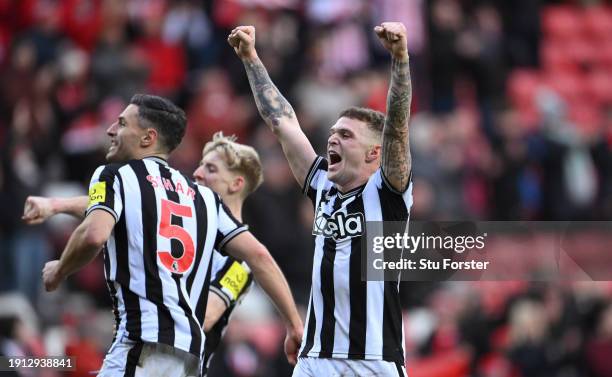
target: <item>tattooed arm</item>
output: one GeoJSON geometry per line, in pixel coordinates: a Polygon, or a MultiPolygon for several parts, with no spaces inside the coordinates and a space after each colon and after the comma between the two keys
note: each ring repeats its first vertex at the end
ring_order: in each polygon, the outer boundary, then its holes
{"type": "Polygon", "coordinates": [[[397,191],[404,192],[407,188],[409,183],[411,167],[411,158],[409,146],[409,130],[408,126],[410,115],[410,109],[412,94],[411,81],[409,67],[409,59],[406,42],[406,30],[403,24],[394,22],[388,22],[374,28],[384,47],[392,54],[392,65],[391,82],[387,99],[387,114],[383,131],[382,152],[382,171],[389,184],[397,191]]]}
{"type": "Polygon", "coordinates": [[[264,121],[278,138],[294,176],[300,185],[304,183],[308,170],[316,156],[312,146],[300,127],[293,108],[272,82],[263,64],[257,55],[255,48],[255,29],[251,26],[239,26],[230,33],[228,41],[243,62],[258,110],[264,121]]]}

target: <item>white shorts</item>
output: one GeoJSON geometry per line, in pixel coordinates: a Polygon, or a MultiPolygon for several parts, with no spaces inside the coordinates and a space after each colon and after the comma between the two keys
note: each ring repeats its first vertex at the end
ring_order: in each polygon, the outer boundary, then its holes
{"type": "Polygon", "coordinates": [[[125,335],[119,336],[111,346],[105,358],[101,369],[98,374],[99,377],[195,377],[199,375],[199,359],[195,356],[187,352],[165,345],[157,343],[146,343],[138,342],[128,339],[125,335]]]}
{"type": "Polygon", "coordinates": [[[359,360],[318,358],[305,357],[299,358],[292,375],[294,377],[317,377],[321,376],[330,377],[385,377],[389,376],[398,377],[407,377],[407,373],[405,367],[397,363],[381,360],[359,360]]]}

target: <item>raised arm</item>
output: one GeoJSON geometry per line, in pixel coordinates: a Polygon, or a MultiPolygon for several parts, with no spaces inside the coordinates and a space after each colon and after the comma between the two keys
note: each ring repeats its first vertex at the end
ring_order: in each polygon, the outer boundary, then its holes
{"type": "Polygon", "coordinates": [[[404,192],[407,188],[410,179],[411,163],[411,158],[409,146],[409,123],[412,92],[406,36],[406,30],[404,24],[397,22],[386,22],[374,28],[375,32],[383,45],[391,54],[392,58],[391,81],[387,98],[387,114],[383,131],[382,152],[382,171],[390,185],[397,191],[404,192]]]}
{"type": "Polygon", "coordinates": [[[52,216],[62,213],[71,215],[81,219],[84,217],[88,202],[88,197],[84,196],[65,198],[30,196],[26,199],[22,220],[29,225],[33,225],[42,223],[52,216]]]}
{"type": "Polygon", "coordinates": [[[285,350],[288,359],[291,364],[295,364],[297,360],[297,353],[302,336],[303,330],[303,325],[295,304],[288,284],[282,272],[266,248],[249,232],[243,232],[228,242],[225,248],[226,252],[236,258],[245,261],[251,270],[254,278],[272,300],[281,314],[285,322],[287,329],[287,336],[285,342],[285,350]]]}
{"type": "Polygon", "coordinates": [[[294,176],[300,185],[304,183],[308,170],[316,156],[314,149],[300,127],[293,109],[271,80],[255,49],[255,28],[251,26],[239,26],[230,33],[228,41],[244,64],[257,107],[262,118],[278,138],[294,176]]]}

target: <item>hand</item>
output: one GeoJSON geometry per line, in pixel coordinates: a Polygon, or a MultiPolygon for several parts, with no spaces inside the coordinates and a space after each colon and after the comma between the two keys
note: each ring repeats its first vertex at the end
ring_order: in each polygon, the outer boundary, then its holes
{"type": "Polygon", "coordinates": [[[44,197],[34,196],[30,196],[25,200],[24,210],[23,214],[22,219],[26,224],[30,225],[34,225],[42,223],[50,217],[54,215],[53,207],[52,203],[52,199],[44,197]]]}
{"type": "Polygon", "coordinates": [[[253,59],[257,57],[257,54],[255,48],[255,28],[252,26],[238,26],[232,30],[227,39],[229,44],[233,47],[235,52],[242,60],[249,59],[253,59]]]}
{"type": "Polygon", "coordinates": [[[407,41],[406,34],[406,27],[400,22],[383,22],[380,26],[376,26],[374,30],[384,47],[392,54],[393,58],[400,60],[408,59],[407,41]]]}
{"type": "Polygon", "coordinates": [[[59,285],[64,279],[59,272],[59,260],[52,260],[54,261],[47,262],[44,267],[42,273],[43,277],[43,281],[46,291],[49,292],[56,290],[59,285]]]}
{"type": "Polygon", "coordinates": [[[301,327],[292,330],[288,329],[284,345],[287,358],[288,362],[292,365],[296,365],[298,355],[298,351],[301,344],[303,332],[303,328],[301,327]]]}

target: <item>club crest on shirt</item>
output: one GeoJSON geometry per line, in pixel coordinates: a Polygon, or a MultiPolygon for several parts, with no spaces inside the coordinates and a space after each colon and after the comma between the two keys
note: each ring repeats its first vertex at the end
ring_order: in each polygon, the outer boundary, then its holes
{"type": "Polygon", "coordinates": [[[340,210],[330,215],[325,214],[322,205],[316,210],[312,233],[315,237],[320,235],[327,238],[331,238],[337,241],[349,238],[357,237],[363,235],[364,220],[364,216],[361,212],[346,214],[340,210]]]}

